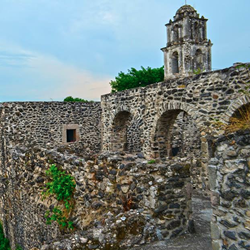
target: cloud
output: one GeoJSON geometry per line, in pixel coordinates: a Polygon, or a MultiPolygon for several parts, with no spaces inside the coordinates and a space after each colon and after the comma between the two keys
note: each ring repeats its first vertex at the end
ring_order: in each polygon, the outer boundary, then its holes
{"type": "MultiPolygon", "coordinates": [[[[105,94],[110,92],[110,88],[109,84],[110,78],[109,76],[103,76],[95,75],[90,72],[79,69],[75,67],[61,62],[55,58],[46,56],[39,56],[31,60],[31,65],[40,76],[45,75],[50,79],[54,79],[55,84],[50,89],[50,98],[55,99],[62,99],[70,95],[76,97],[80,97],[86,99],[99,100],[101,95],[105,94]]],[[[48,97],[48,93],[44,92],[43,95],[48,97]]]]}
{"type": "Polygon", "coordinates": [[[53,56],[25,50],[15,46],[8,46],[0,52],[0,60],[2,59],[0,66],[1,89],[1,93],[0,97],[9,100],[62,100],[69,95],[91,100],[100,100],[100,96],[110,92],[109,82],[111,77],[109,76],[99,75],[76,67],[63,62],[53,56]],[[8,75],[3,75],[6,73],[6,69],[8,69],[8,75]]]}

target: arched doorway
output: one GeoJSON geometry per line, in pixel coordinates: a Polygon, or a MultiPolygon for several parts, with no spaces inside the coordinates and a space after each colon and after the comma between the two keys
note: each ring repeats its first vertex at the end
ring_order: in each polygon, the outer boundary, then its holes
{"type": "Polygon", "coordinates": [[[119,151],[136,152],[140,152],[142,147],[141,134],[141,130],[140,126],[142,125],[142,121],[133,117],[131,113],[127,111],[121,111],[116,114],[116,115],[113,122],[111,130],[111,148],[110,146],[111,151],[119,151]]]}
{"type": "Polygon", "coordinates": [[[128,150],[127,133],[128,127],[131,120],[131,113],[127,111],[120,111],[115,117],[112,125],[111,138],[111,150],[114,151],[126,151],[128,150]]]}
{"type": "Polygon", "coordinates": [[[165,158],[182,157],[193,157],[198,156],[201,144],[199,131],[194,122],[192,118],[184,111],[180,109],[175,110],[169,110],[163,113],[157,122],[154,137],[154,145],[153,149],[155,157],[163,159],[165,158]]]}
{"type": "Polygon", "coordinates": [[[186,111],[183,111],[185,104],[175,104],[179,109],[166,110],[159,118],[156,124],[154,137],[153,139],[154,143],[152,148],[154,152],[155,157],[158,158],[162,165],[168,167],[169,165],[184,166],[190,174],[189,184],[187,182],[185,191],[191,199],[190,205],[191,204],[193,213],[190,216],[190,231],[202,232],[207,235],[208,242],[211,238],[210,234],[211,206],[209,198],[202,195],[205,194],[203,187],[203,177],[204,179],[206,174],[201,166],[202,160],[201,153],[202,149],[201,136],[201,132],[196,124],[195,115],[191,115],[188,113],[189,109],[186,104],[186,111]]]}

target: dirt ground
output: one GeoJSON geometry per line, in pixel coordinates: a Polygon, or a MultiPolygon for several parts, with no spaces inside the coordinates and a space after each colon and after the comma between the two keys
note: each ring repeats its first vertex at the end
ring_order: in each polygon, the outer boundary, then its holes
{"type": "Polygon", "coordinates": [[[192,234],[186,234],[174,239],[166,241],[162,241],[142,246],[133,248],[130,250],[186,250],[184,249],[193,250],[202,250],[200,249],[208,250],[212,250],[211,240],[210,227],[210,223],[212,212],[211,205],[209,199],[196,194],[197,195],[193,195],[192,201],[193,213],[193,218],[194,220],[196,233],[192,234]]]}

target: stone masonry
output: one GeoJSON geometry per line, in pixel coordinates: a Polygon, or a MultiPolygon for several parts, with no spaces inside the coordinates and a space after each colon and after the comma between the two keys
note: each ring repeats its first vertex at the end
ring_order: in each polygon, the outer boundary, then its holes
{"type": "Polygon", "coordinates": [[[4,103],[0,104],[1,119],[0,120],[1,138],[2,146],[1,150],[9,150],[6,148],[19,144],[25,145],[56,146],[66,144],[75,148],[75,150],[80,151],[99,152],[101,149],[101,107],[100,103],[78,103],[56,102],[17,102],[15,103],[4,103]],[[76,131],[78,135],[75,143],[67,143],[64,138],[66,131],[70,126],[77,128],[76,131]]]}
{"type": "MultiPolygon", "coordinates": [[[[103,130],[102,147],[103,151],[126,150],[133,152],[138,152],[142,151],[148,159],[159,158],[157,157],[168,159],[173,156],[172,138],[173,128],[175,125],[176,119],[181,112],[184,112],[189,118],[188,126],[193,126],[199,135],[200,141],[199,161],[201,166],[199,171],[202,179],[203,186],[207,186],[206,179],[206,172],[209,155],[209,151],[207,139],[212,136],[216,137],[224,133],[224,129],[216,129],[215,125],[217,120],[228,124],[230,118],[239,107],[248,103],[250,98],[238,92],[245,86],[245,84],[249,79],[249,71],[243,67],[239,69],[234,66],[226,69],[201,74],[193,76],[170,80],[160,83],[153,84],[146,87],[132,89],[117,93],[102,96],[102,122],[103,130]],[[118,123],[123,119],[122,124],[118,123]]],[[[182,157],[193,158],[194,153],[194,149],[190,149],[182,157]]]]}
{"type": "Polygon", "coordinates": [[[250,80],[249,67],[239,67],[239,63],[223,70],[211,71],[211,43],[206,34],[206,19],[198,14],[195,9],[188,5],[184,5],[176,13],[174,20],[167,23],[168,41],[167,46],[163,49],[165,58],[165,81],[144,87],[132,89],[117,93],[103,95],[100,103],[30,102],[0,103],[0,220],[13,250],[18,243],[24,250],[76,250],[83,249],[110,250],[127,249],[154,241],[173,238],[186,232],[192,225],[191,197],[193,188],[212,193],[211,199],[214,211],[211,226],[213,250],[249,250],[250,232],[249,158],[250,136],[248,131],[224,137],[224,127],[218,124],[229,124],[232,117],[241,117],[240,108],[249,107],[250,97],[240,92],[250,80]],[[44,215],[46,211],[60,205],[53,196],[43,199],[42,194],[47,181],[46,171],[52,163],[73,176],[76,184],[76,189],[73,196],[74,208],[70,216],[74,226],[74,231],[61,230],[57,223],[46,225],[44,215]]]}
{"type": "Polygon", "coordinates": [[[206,23],[208,19],[205,19],[204,16],[200,17],[196,10],[192,6],[188,5],[184,5],[179,9],[177,11],[173,21],[171,19],[167,25],[166,23],[167,31],[167,37],[168,42],[166,47],[161,49],[164,53],[165,80],[172,77],[187,76],[193,74],[194,70],[203,71],[211,71],[211,49],[212,45],[211,41],[207,39],[207,30],[206,23]]]}
{"type": "Polygon", "coordinates": [[[149,163],[140,155],[136,156],[121,154],[103,154],[85,161],[82,157],[62,151],[62,147],[48,150],[37,147],[28,148],[16,146],[7,152],[5,167],[1,169],[0,200],[1,208],[0,212],[4,225],[6,236],[10,239],[12,247],[18,244],[24,249],[40,248],[44,250],[53,249],[123,249],[153,241],[171,238],[186,232],[191,212],[191,194],[189,169],[191,165],[184,163],[169,162],[165,164],[149,163]],[[60,205],[53,196],[44,199],[42,193],[47,178],[45,172],[52,163],[71,174],[74,178],[76,183],[76,190],[74,194],[75,206],[70,218],[74,224],[75,229],[72,233],[60,229],[56,223],[46,225],[44,215],[47,210],[54,206],[60,205]]]}
{"type": "Polygon", "coordinates": [[[214,156],[209,163],[210,185],[212,193],[211,199],[213,208],[213,216],[211,224],[211,231],[213,247],[214,250],[226,249],[233,250],[249,250],[250,248],[250,135],[248,130],[244,133],[239,133],[218,139],[216,143],[216,151],[214,156]]]}

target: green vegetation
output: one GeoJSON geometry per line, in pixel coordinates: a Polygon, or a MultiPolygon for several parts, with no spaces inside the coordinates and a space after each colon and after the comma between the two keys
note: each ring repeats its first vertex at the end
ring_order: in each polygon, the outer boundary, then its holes
{"type": "Polygon", "coordinates": [[[202,73],[206,70],[205,69],[197,68],[199,69],[194,69],[193,72],[196,76],[197,75],[202,73]]]}
{"type": "MultiPolygon", "coordinates": [[[[249,98],[250,96],[250,81],[246,82],[243,83],[245,84],[244,89],[243,87],[240,91],[239,89],[239,92],[244,94],[248,96],[249,98]]],[[[250,64],[243,64],[236,66],[237,69],[244,68],[248,69],[248,76],[250,79],[250,64]]]]}
{"type": "Polygon", "coordinates": [[[148,164],[152,164],[156,163],[156,160],[152,159],[153,160],[149,160],[148,163],[148,164]]]}
{"type": "Polygon", "coordinates": [[[153,68],[153,69],[149,67],[147,68],[141,67],[141,70],[136,70],[135,68],[131,68],[128,72],[127,74],[120,72],[113,82],[112,80],[110,83],[112,90],[112,92],[122,91],[128,89],[139,87],[143,87],[153,83],[160,82],[164,80],[164,68],[163,66],[159,68],[153,68]]]}
{"type": "Polygon", "coordinates": [[[10,241],[6,238],[5,238],[2,225],[0,222],[0,250],[11,250],[9,242],[10,241]]]}
{"type": "Polygon", "coordinates": [[[71,97],[73,96],[69,96],[65,98],[64,101],[65,102],[83,102],[84,103],[93,102],[91,99],[91,101],[76,97],[76,98],[71,97]]]}
{"type": "MultiPolygon", "coordinates": [[[[0,224],[0,250],[11,250],[9,240],[6,238],[5,238],[3,230],[3,227],[1,223],[0,224]]],[[[22,250],[20,246],[18,246],[17,245],[16,250],[22,250]]]]}
{"type": "Polygon", "coordinates": [[[73,222],[69,221],[69,217],[72,210],[74,206],[73,195],[76,185],[73,177],[64,171],[58,169],[55,164],[52,164],[49,170],[46,171],[46,175],[50,178],[50,182],[47,182],[46,187],[46,191],[42,192],[45,197],[51,195],[55,196],[56,200],[62,204],[64,210],[62,210],[56,205],[52,210],[48,210],[45,214],[47,224],[51,224],[54,220],[58,223],[61,229],[69,228],[67,229],[73,229],[73,222]]]}
{"type": "Polygon", "coordinates": [[[73,229],[73,222],[68,220],[68,219],[64,214],[64,213],[58,206],[54,207],[52,211],[47,210],[45,214],[46,222],[49,226],[53,221],[56,221],[59,225],[60,228],[65,229],[63,228],[73,229]]]}

